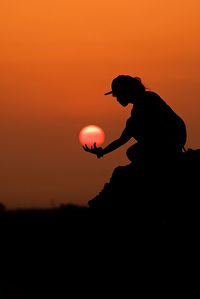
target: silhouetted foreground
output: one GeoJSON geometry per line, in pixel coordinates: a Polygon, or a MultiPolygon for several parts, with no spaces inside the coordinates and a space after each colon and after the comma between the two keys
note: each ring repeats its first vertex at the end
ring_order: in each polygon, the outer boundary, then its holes
{"type": "MultiPolygon", "coordinates": [[[[63,206],[59,209],[39,210],[3,211],[0,214],[0,254],[1,258],[0,263],[0,298],[24,298],[28,299],[37,298],[68,298],[72,292],[75,298],[79,290],[83,295],[91,282],[95,269],[91,268],[90,261],[94,262],[93,266],[98,268],[98,260],[95,261],[94,256],[98,257],[98,250],[106,243],[101,243],[101,237],[99,231],[95,227],[95,221],[90,212],[89,208],[70,206],[63,206]]],[[[91,284],[88,290],[92,291],[91,284]]],[[[104,248],[100,254],[103,254],[104,248]]]]}
{"type": "MultiPolygon", "coordinates": [[[[152,233],[155,229],[162,228],[156,237],[160,243],[156,248],[163,257],[166,264],[170,261],[169,251],[173,248],[174,253],[174,238],[172,246],[168,239],[172,237],[170,230],[168,234],[167,228],[173,227],[176,242],[184,228],[184,241],[186,237],[186,228],[190,224],[197,228],[199,224],[199,182],[200,150],[189,150],[175,158],[161,163],[140,165],[132,163],[115,169],[109,183],[106,184],[104,189],[96,198],[89,202],[91,208],[84,208],[72,206],[63,206],[59,209],[23,211],[6,211],[3,206],[0,215],[1,241],[1,261],[0,298],[50,298],[66,298],[72,295],[92,295],[94,299],[98,295],[119,295],[123,298],[128,296],[133,289],[133,278],[129,270],[135,269],[137,259],[140,264],[149,255],[150,245],[154,238],[152,233]],[[167,254],[162,252],[163,248],[166,250],[167,254]],[[176,228],[177,223],[179,227],[178,232],[176,228]],[[150,232],[149,237],[146,231],[150,232]]],[[[190,228],[187,233],[191,235],[190,228]]],[[[188,244],[192,245],[191,239],[188,244]]],[[[162,265],[165,272],[167,269],[162,265]]],[[[182,251],[184,246],[180,246],[182,251]]]]}
{"type": "Polygon", "coordinates": [[[115,220],[121,222],[122,225],[128,222],[132,228],[138,224],[143,225],[175,224],[181,225],[196,224],[200,222],[199,207],[199,199],[198,195],[199,191],[200,149],[196,150],[189,149],[188,151],[179,153],[175,156],[156,160],[152,159],[143,163],[137,163],[133,162],[125,166],[120,166],[115,169],[109,182],[105,184],[104,189],[93,200],[89,201],[90,208],[99,213],[112,215],[115,220]]]}

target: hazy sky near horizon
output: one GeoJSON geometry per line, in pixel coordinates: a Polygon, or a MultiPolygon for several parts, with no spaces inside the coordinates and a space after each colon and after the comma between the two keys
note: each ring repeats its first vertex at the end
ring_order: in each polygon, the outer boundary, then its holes
{"type": "Polygon", "coordinates": [[[145,86],[156,92],[185,120],[188,132],[187,147],[200,148],[200,140],[199,136],[200,124],[199,112],[200,108],[200,4],[199,0],[126,0],[122,1],[116,0],[53,0],[1,0],[0,5],[0,157],[0,201],[10,208],[59,206],[62,202],[87,205],[87,201],[97,194],[108,180],[116,166],[127,164],[126,150],[134,140],[112,153],[100,159],[83,151],[78,139],[79,132],[84,125],[94,124],[103,128],[106,137],[104,145],[119,137],[129,116],[132,106],[124,108],[110,96],[104,96],[105,92],[110,90],[112,79],[120,74],[127,74],[141,77],[145,86]]]}

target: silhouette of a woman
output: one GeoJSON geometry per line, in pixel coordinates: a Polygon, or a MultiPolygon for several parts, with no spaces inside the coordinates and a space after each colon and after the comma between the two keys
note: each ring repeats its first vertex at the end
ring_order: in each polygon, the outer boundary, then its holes
{"type": "Polygon", "coordinates": [[[146,91],[146,89],[139,78],[126,75],[121,75],[112,80],[112,90],[104,94],[107,95],[112,94],[123,107],[125,107],[129,104],[133,104],[130,118],[126,121],[126,126],[119,139],[117,139],[104,148],[100,147],[96,148],[96,142],[90,149],[87,145],[83,146],[84,150],[93,154],[100,158],[123,145],[133,137],[137,142],[127,150],[127,157],[132,161],[140,157],[144,158],[146,156],[152,155],[154,152],[154,156],[163,155],[167,154],[172,155],[182,151],[186,142],[186,127],[184,122],[165,102],[159,95],[151,91],[146,91]]]}

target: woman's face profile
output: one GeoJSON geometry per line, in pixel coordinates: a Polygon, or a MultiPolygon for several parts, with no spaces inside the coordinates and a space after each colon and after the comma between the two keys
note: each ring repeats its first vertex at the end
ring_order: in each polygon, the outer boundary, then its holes
{"type": "Polygon", "coordinates": [[[116,95],[113,97],[116,97],[117,102],[118,102],[124,107],[126,107],[129,103],[128,97],[125,95],[116,95]]]}

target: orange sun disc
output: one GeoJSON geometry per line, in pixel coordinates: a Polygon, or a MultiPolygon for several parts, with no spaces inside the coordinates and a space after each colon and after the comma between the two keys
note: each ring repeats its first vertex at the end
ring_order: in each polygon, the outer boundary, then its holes
{"type": "Polygon", "coordinates": [[[79,140],[82,145],[88,144],[86,145],[89,147],[91,147],[92,144],[93,146],[96,141],[96,146],[97,146],[101,145],[104,141],[105,139],[105,135],[103,130],[99,127],[95,125],[88,125],[81,129],[81,130],[79,134],[79,140]]]}

